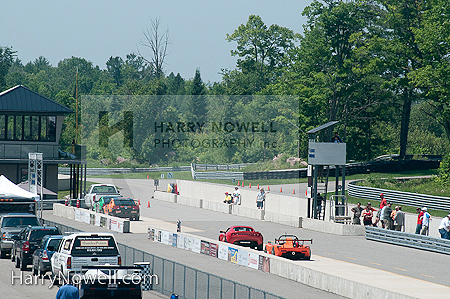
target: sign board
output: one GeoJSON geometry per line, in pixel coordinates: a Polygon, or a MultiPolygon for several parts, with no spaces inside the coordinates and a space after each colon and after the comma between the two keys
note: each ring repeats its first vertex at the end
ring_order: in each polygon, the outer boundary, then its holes
{"type": "Polygon", "coordinates": [[[163,175],[165,174],[161,174],[161,179],[164,179],[165,176],[163,175]]]}
{"type": "Polygon", "coordinates": [[[318,142],[309,142],[308,155],[308,164],[313,165],[346,165],[346,143],[318,142]]]}
{"type": "Polygon", "coordinates": [[[154,186],[159,186],[159,179],[154,179],[154,186]]]}
{"type": "Polygon", "coordinates": [[[169,172],[167,174],[167,178],[173,178],[173,173],[169,172]]]}

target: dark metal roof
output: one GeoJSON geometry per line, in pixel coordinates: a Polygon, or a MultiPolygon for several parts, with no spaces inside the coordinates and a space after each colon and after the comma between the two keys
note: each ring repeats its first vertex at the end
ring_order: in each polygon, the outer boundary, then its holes
{"type": "Polygon", "coordinates": [[[327,123],[310,130],[305,133],[311,134],[316,133],[322,130],[334,125],[340,121],[331,121],[327,123]]]}
{"type": "Polygon", "coordinates": [[[10,112],[41,113],[62,114],[73,113],[74,111],[58,103],[57,102],[39,94],[21,85],[17,86],[7,90],[0,93],[0,113],[5,112],[10,112]]]}

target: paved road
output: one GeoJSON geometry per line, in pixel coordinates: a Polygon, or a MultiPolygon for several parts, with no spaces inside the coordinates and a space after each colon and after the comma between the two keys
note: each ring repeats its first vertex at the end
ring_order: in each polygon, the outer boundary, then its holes
{"type": "MultiPolygon", "coordinates": [[[[37,276],[32,276],[30,267],[27,271],[21,271],[15,268],[13,263],[8,259],[0,259],[0,298],[4,299],[8,298],[27,299],[33,299],[56,298],[56,294],[58,290],[58,286],[53,286],[48,278],[42,279],[38,279],[37,276]]],[[[168,296],[163,296],[156,292],[153,291],[149,292],[143,292],[143,299],[155,299],[168,298],[168,296]]]]}
{"type": "MultiPolygon", "coordinates": [[[[246,224],[253,226],[265,236],[265,241],[272,240],[282,234],[287,233],[295,234],[302,238],[313,238],[314,242],[312,246],[313,254],[371,267],[414,278],[444,285],[450,287],[450,268],[442,265],[450,265],[450,255],[445,255],[371,241],[367,241],[364,237],[348,236],[341,236],[305,230],[283,225],[199,209],[155,200],[151,202],[151,208],[146,207],[147,200],[151,198],[154,188],[151,180],[114,179],[114,183],[120,187],[123,195],[141,199],[142,207],[140,215],[174,223],[180,218],[183,226],[188,226],[198,230],[194,234],[216,239],[219,231],[224,229],[231,225],[246,224]]],[[[109,178],[102,182],[112,182],[109,178]]]]}

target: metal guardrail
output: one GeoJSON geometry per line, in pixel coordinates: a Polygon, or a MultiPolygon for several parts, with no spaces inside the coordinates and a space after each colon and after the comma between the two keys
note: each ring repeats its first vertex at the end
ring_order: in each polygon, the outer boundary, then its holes
{"type": "Polygon", "coordinates": [[[428,208],[439,210],[450,210],[450,198],[414,193],[405,192],[385,189],[376,188],[361,186],[356,185],[358,181],[349,183],[347,188],[349,196],[365,199],[371,201],[380,201],[379,193],[383,193],[386,199],[396,204],[406,205],[416,207],[421,207],[425,206],[428,208]]]}
{"type": "Polygon", "coordinates": [[[193,163],[191,165],[191,172],[192,178],[195,180],[222,179],[234,180],[232,179],[239,180],[243,180],[244,176],[244,173],[242,172],[219,171],[211,171],[199,172],[195,170],[197,165],[193,163]]]}
{"type": "Polygon", "coordinates": [[[245,167],[248,165],[257,164],[255,163],[251,163],[231,164],[222,164],[224,165],[218,164],[202,164],[192,163],[192,165],[191,165],[194,169],[195,170],[225,170],[227,171],[235,169],[240,170],[240,169],[245,167]]]}
{"type": "MultiPolygon", "coordinates": [[[[158,276],[158,283],[152,283],[152,289],[164,295],[177,294],[179,299],[196,298],[200,298],[223,299],[227,298],[234,299],[283,299],[283,297],[258,289],[193,268],[174,261],[163,258],[129,246],[118,242],[119,251],[122,258],[122,262],[124,266],[130,266],[137,262],[150,262],[151,266],[151,274],[158,276]]],[[[44,220],[45,223],[52,226],[58,226],[62,234],[66,232],[79,232],[81,230],[51,221],[44,220]]]]}
{"type": "Polygon", "coordinates": [[[437,253],[450,254],[450,240],[422,235],[414,234],[374,227],[366,226],[366,239],[381,242],[424,250],[435,252],[437,253]]]}
{"type": "MultiPolygon", "coordinates": [[[[141,168],[87,168],[87,175],[106,175],[119,174],[132,173],[155,172],[165,172],[186,171],[190,171],[190,166],[181,166],[179,167],[163,167],[141,168]]],[[[58,173],[68,175],[70,174],[70,168],[64,167],[58,167],[58,173]]]]}

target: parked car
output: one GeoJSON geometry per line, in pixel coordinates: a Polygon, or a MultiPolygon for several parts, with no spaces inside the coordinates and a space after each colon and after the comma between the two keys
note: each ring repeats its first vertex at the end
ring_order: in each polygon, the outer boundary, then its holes
{"type": "Polygon", "coordinates": [[[69,271],[81,271],[81,266],[115,265],[121,265],[121,258],[116,241],[113,234],[109,233],[95,233],[81,232],[63,236],[63,237],[56,252],[51,256],[51,262],[52,274],[58,278],[68,278],[69,271]]]}
{"type": "Polygon", "coordinates": [[[231,226],[225,231],[220,231],[219,240],[220,241],[226,242],[238,245],[243,246],[251,247],[259,250],[263,250],[263,237],[261,233],[256,231],[250,226],[231,226]]]}
{"type": "Polygon", "coordinates": [[[298,236],[293,235],[289,235],[282,235],[277,239],[275,239],[275,243],[273,244],[270,242],[266,245],[264,251],[273,255],[279,256],[291,259],[303,259],[310,260],[311,256],[311,250],[309,246],[304,245],[304,242],[311,242],[312,245],[312,239],[305,240],[301,240],[296,237],[298,236]]]}
{"type": "Polygon", "coordinates": [[[32,264],[33,254],[36,249],[44,236],[49,235],[59,235],[60,233],[59,228],[52,226],[27,226],[25,229],[24,227],[18,235],[14,236],[13,235],[14,243],[11,253],[11,260],[15,262],[15,267],[22,270],[26,270],[27,266],[32,264]]]}
{"type": "Polygon", "coordinates": [[[128,218],[131,220],[139,220],[140,216],[140,212],[139,205],[131,198],[120,197],[118,198],[111,198],[111,199],[108,205],[104,205],[103,208],[104,213],[113,216],[124,218],[128,218]]]}
{"type": "Polygon", "coordinates": [[[9,213],[7,214],[1,215],[0,222],[1,231],[0,248],[0,257],[5,258],[7,254],[11,253],[12,248],[14,243],[13,236],[17,235],[23,228],[29,225],[35,226],[39,226],[40,224],[38,219],[35,215],[26,213],[9,213]]]}
{"type": "Polygon", "coordinates": [[[98,201],[103,195],[120,195],[120,194],[115,185],[109,184],[93,184],[85,195],[84,198],[84,204],[86,208],[90,209],[94,209],[95,205],[98,201]]]}
{"type": "Polygon", "coordinates": [[[51,271],[51,258],[54,252],[56,251],[63,236],[61,235],[45,235],[41,241],[37,249],[34,251],[32,259],[32,271],[33,275],[37,275],[40,277],[44,276],[47,271],[51,271]]]}
{"type": "Polygon", "coordinates": [[[112,198],[117,198],[121,196],[119,195],[104,195],[100,197],[100,198],[96,204],[96,212],[99,212],[103,213],[103,207],[106,205],[108,205],[112,198]]]}

